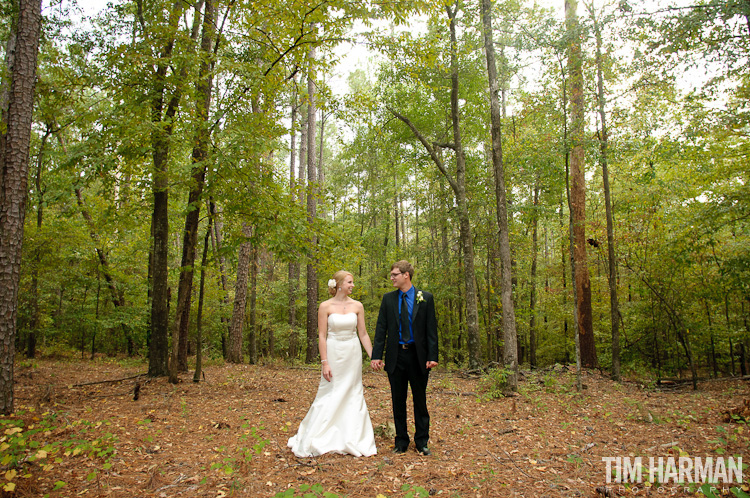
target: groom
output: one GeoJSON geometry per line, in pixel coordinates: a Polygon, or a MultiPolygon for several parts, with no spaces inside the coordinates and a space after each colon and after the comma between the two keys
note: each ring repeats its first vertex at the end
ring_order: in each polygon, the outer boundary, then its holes
{"type": "Polygon", "coordinates": [[[375,331],[371,365],[374,370],[381,370],[385,365],[391,388],[393,413],[396,432],[394,453],[405,453],[410,441],[407,429],[407,386],[411,385],[414,408],[415,430],[414,440],[419,454],[430,455],[428,447],[429,433],[429,416],[426,400],[426,389],[430,369],[438,365],[438,339],[434,300],[431,293],[416,289],[412,284],[414,269],[410,263],[402,260],[392,264],[390,278],[397,290],[387,293],[383,297],[375,331]],[[386,362],[382,361],[384,348],[386,362]]]}

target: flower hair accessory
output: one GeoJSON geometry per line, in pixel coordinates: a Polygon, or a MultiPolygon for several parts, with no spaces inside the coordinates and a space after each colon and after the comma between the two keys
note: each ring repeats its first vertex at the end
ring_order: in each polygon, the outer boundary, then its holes
{"type": "Polygon", "coordinates": [[[422,290],[418,291],[416,298],[417,302],[422,303],[420,302],[424,302],[424,299],[422,291],[420,291],[422,290]]]}
{"type": "Polygon", "coordinates": [[[329,280],[327,284],[329,288],[334,288],[336,287],[336,283],[335,279],[329,279],[329,280]]]}

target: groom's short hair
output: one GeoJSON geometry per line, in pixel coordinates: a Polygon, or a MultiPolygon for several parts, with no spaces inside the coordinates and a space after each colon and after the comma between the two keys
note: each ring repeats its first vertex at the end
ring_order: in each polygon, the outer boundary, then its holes
{"type": "Polygon", "coordinates": [[[399,270],[402,273],[407,273],[410,275],[410,279],[413,279],[414,275],[414,268],[408,261],[404,260],[400,260],[392,264],[391,271],[395,268],[399,270]]]}

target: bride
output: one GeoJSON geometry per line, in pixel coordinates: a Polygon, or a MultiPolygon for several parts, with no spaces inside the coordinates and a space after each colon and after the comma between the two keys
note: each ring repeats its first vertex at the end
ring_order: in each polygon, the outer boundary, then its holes
{"type": "Polygon", "coordinates": [[[329,294],[333,297],[321,303],[318,312],[319,349],[322,366],[322,373],[316,397],[299,427],[297,434],[288,440],[288,446],[297,457],[309,457],[331,452],[361,456],[371,456],[377,453],[372,425],[364,397],[362,381],[362,358],[360,340],[368,356],[372,356],[372,344],[366,330],[363,304],[349,297],[354,287],[352,274],[343,270],[337,272],[328,283],[329,294]]]}

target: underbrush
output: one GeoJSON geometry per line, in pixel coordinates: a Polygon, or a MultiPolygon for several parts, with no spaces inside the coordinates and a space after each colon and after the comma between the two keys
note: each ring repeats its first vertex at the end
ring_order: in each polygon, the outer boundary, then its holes
{"type": "MultiPolygon", "coordinates": [[[[115,452],[114,445],[118,440],[110,431],[101,436],[91,438],[88,433],[94,429],[98,430],[104,422],[93,423],[81,420],[68,422],[65,416],[50,411],[38,414],[34,407],[21,407],[10,417],[0,419],[0,452],[3,456],[0,461],[1,480],[2,490],[8,493],[15,492],[18,481],[31,478],[36,473],[50,471],[67,460],[81,458],[90,460],[85,466],[90,469],[86,478],[90,481],[96,479],[98,474],[111,468],[110,460],[115,452]]],[[[63,488],[68,484],[58,479],[54,485],[54,490],[63,488]]]]}

